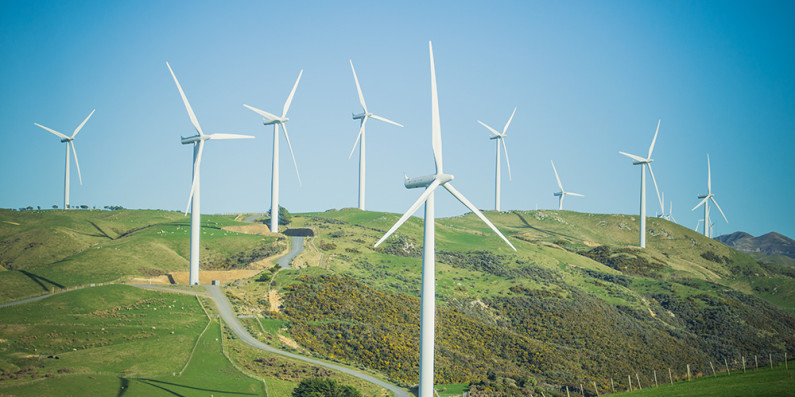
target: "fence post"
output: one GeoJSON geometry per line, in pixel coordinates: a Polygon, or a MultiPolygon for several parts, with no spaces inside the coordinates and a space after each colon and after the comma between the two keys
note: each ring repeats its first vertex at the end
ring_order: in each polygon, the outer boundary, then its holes
{"type": "Polygon", "coordinates": [[[673,384],[671,369],[670,367],[669,369],[669,379],[671,384],[673,384]]]}
{"type": "Polygon", "coordinates": [[[730,375],[730,371],[728,365],[727,360],[728,359],[724,358],[725,366],[727,371],[727,375],[730,375]]]}
{"type": "Polygon", "coordinates": [[[687,377],[689,382],[691,379],[691,375],[690,368],[689,364],[687,364],[687,377]]]}
{"type": "Polygon", "coordinates": [[[613,393],[615,393],[615,389],[613,380],[611,377],[611,389],[613,393]]]}
{"type": "Polygon", "coordinates": [[[746,369],[745,360],[744,356],[740,356],[742,357],[743,373],[746,373],[746,369]]]}
{"type": "Polygon", "coordinates": [[[566,393],[567,397],[570,397],[568,386],[564,387],[566,388],[566,393]]]}
{"type": "Polygon", "coordinates": [[[599,396],[598,388],[597,387],[595,382],[596,381],[592,382],[594,386],[597,397],[599,396]]]}
{"type": "Polygon", "coordinates": [[[786,350],[784,354],[785,360],[784,359],[785,365],[785,370],[788,371],[788,363],[787,358],[787,354],[786,350]]]}
{"type": "Polygon", "coordinates": [[[769,353],[769,358],[771,370],[773,369],[772,357],[772,353],[769,353]]]}
{"type": "Polygon", "coordinates": [[[710,361],[710,365],[713,373],[713,376],[717,376],[716,375],[714,368],[713,363],[714,362],[710,361]]]}
{"type": "Polygon", "coordinates": [[[636,373],[636,378],[638,385],[638,389],[641,390],[642,388],[642,386],[641,386],[639,378],[638,373],[636,373]]]}
{"type": "Polygon", "coordinates": [[[756,361],[756,369],[759,369],[759,355],[758,357],[755,353],[754,355],[754,361],[756,361]]]}
{"type": "Polygon", "coordinates": [[[632,390],[631,381],[631,377],[632,376],[628,375],[628,386],[630,393],[632,390]]]}
{"type": "Polygon", "coordinates": [[[655,388],[656,387],[660,386],[658,384],[656,373],[656,370],[652,371],[654,372],[655,388]]]}
{"type": "Polygon", "coordinates": [[[581,395],[584,396],[584,391],[582,383],[580,383],[580,387],[581,395]]]}

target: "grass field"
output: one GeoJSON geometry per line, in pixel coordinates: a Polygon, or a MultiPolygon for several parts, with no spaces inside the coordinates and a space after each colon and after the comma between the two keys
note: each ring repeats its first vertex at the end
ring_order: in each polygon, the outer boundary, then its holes
{"type": "MultiPolygon", "coordinates": [[[[308,376],[327,376],[346,384],[352,384],[369,395],[382,395],[382,389],[348,376],[296,361],[261,352],[241,343],[228,333],[222,337],[220,326],[207,302],[213,320],[209,320],[196,298],[192,296],[151,291],[120,285],[110,285],[68,292],[39,301],[0,309],[0,395],[31,396],[54,395],[82,395],[89,387],[93,395],[147,396],[266,395],[273,397],[288,396],[301,379],[308,376]],[[242,373],[231,363],[221,349],[225,339],[229,355],[239,361],[237,365],[259,378],[254,378],[242,373]]],[[[280,322],[264,320],[267,331],[278,332],[280,322]]]]}
{"type": "MultiPolygon", "coordinates": [[[[103,211],[97,210],[67,211],[23,211],[0,210],[0,302],[5,302],[77,285],[125,280],[136,276],[140,277],[155,276],[174,271],[186,271],[188,266],[190,219],[179,213],[164,211],[136,210],[103,211]]],[[[201,267],[208,271],[227,263],[232,258],[275,244],[278,237],[234,232],[222,228],[247,224],[235,221],[233,216],[202,216],[202,250],[201,267]]]]}
{"type": "MultiPolygon", "coordinates": [[[[749,370],[745,373],[734,371],[729,377],[723,372],[714,377],[705,377],[671,384],[665,383],[657,387],[620,393],[621,396],[634,397],[678,396],[683,397],[743,397],[747,396],[764,397],[772,397],[791,396],[795,395],[795,368],[785,369],[783,363],[775,366],[772,370],[767,366],[753,371],[749,370]]],[[[788,366],[792,367],[795,363],[790,362],[788,366]]]]}

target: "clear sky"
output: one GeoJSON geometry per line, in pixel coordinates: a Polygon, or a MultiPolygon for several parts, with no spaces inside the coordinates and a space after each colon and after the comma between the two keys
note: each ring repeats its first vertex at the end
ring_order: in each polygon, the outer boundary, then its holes
{"type": "MultiPolygon", "coordinates": [[[[269,209],[272,132],[244,103],[279,114],[300,69],[305,70],[289,113],[289,133],[304,184],[299,187],[283,136],[281,142],[281,204],[295,213],[357,206],[358,156],[347,160],[359,127],[350,114],[361,112],[348,60],[355,64],[369,110],[406,125],[404,129],[373,120],[368,123],[367,209],[403,213],[421,192],[403,188],[403,172],[415,177],[432,173],[428,40],[434,41],[446,172],[456,175],[454,185],[480,209],[494,208],[494,142],[476,119],[501,129],[515,106],[518,110],[506,137],[513,178],[510,182],[503,163],[502,209],[557,208],[556,185],[549,161],[554,160],[566,189],[587,195],[566,199],[565,209],[599,213],[638,213],[640,169],[617,151],[646,155],[658,120],[663,119],[654,153],[654,173],[678,223],[693,229],[704,212],[690,210],[706,190],[706,155],[711,155],[713,190],[730,223],[713,210],[716,235],[741,230],[757,235],[774,230],[795,238],[795,212],[792,208],[795,132],[795,1],[655,1],[379,2],[238,1],[228,2],[167,1],[1,1],[0,9],[0,208],[63,205],[64,144],[33,122],[70,134],[94,107],[97,111],[75,140],[84,184],[80,186],[72,163],[71,204],[185,210],[190,186],[192,151],[179,138],[195,134],[165,63],[171,63],[205,132],[255,134],[254,141],[208,141],[202,162],[201,199],[203,213],[260,212],[269,209]]],[[[437,216],[461,215],[466,208],[442,193],[437,200],[437,216]]],[[[653,217],[660,208],[649,177],[647,212],[653,217]]]]}

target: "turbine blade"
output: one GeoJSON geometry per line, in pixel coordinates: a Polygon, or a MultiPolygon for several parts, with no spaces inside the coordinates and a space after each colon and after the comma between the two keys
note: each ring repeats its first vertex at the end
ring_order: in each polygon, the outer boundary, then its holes
{"type": "Polygon", "coordinates": [[[252,139],[256,137],[248,135],[233,134],[215,133],[217,134],[213,134],[209,135],[208,139],[215,140],[241,139],[252,139]]]}
{"type": "Polygon", "coordinates": [[[714,198],[714,196],[710,196],[711,201],[712,201],[719,210],[722,215],[728,224],[728,220],[720,207],[717,202],[714,198]]]}
{"type": "Polygon", "coordinates": [[[283,110],[282,118],[284,118],[286,115],[294,96],[294,94],[296,90],[302,75],[303,70],[301,70],[297,79],[293,87],[291,92],[288,97],[286,102],[285,103],[283,110]]]}
{"type": "Polygon", "coordinates": [[[576,193],[569,192],[565,192],[566,195],[576,196],[581,197],[585,197],[585,195],[576,193]]]}
{"type": "Polygon", "coordinates": [[[199,174],[200,164],[202,156],[204,144],[204,140],[200,140],[197,144],[199,145],[198,152],[195,160],[191,188],[190,190],[188,203],[186,208],[185,215],[189,212],[193,197],[196,189],[196,185],[198,180],[197,175],[199,174]]]}
{"type": "Polygon", "coordinates": [[[360,123],[360,129],[354,144],[351,152],[349,156],[349,160],[351,158],[361,137],[364,132],[365,128],[365,124],[367,119],[366,115],[360,123]]]}
{"type": "Polygon", "coordinates": [[[510,164],[507,149],[507,147],[504,140],[504,136],[500,138],[504,151],[506,160],[506,164],[508,169],[509,175],[509,180],[512,180],[510,164]]]}
{"type": "Polygon", "coordinates": [[[705,203],[709,198],[709,196],[706,197],[694,207],[690,210],[692,211],[694,210],[705,203]]]}
{"type": "Polygon", "coordinates": [[[479,120],[476,121],[485,127],[493,133],[498,136],[500,136],[502,135],[493,128],[484,123],[479,120]]]}
{"type": "Polygon", "coordinates": [[[708,162],[708,194],[711,194],[711,168],[709,154],[707,154],[708,162]]]}
{"type": "Polygon", "coordinates": [[[191,107],[185,94],[173,71],[168,62],[167,61],[167,66],[175,82],[190,118],[191,122],[199,134],[199,136],[204,135],[192,108],[191,107]]]}
{"type": "Polygon", "coordinates": [[[380,116],[374,114],[369,117],[372,117],[374,119],[389,123],[400,127],[404,127],[403,125],[396,122],[392,121],[380,116]]]}
{"type": "Polygon", "coordinates": [[[562,192],[564,191],[562,184],[556,171],[556,169],[554,165],[554,163],[551,159],[551,162],[555,175],[557,182],[558,185],[562,192]]]}
{"type": "Polygon", "coordinates": [[[77,134],[82,128],[93,114],[95,110],[95,108],[77,128],[76,128],[71,137],[74,138],[77,134]]]}
{"type": "Polygon", "coordinates": [[[243,106],[257,113],[268,120],[268,121],[272,121],[279,118],[279,117],[272,114],[263,110],[252,107],[248,105],[244,104],[243,106]]]}
{"type": "MultiPolygon", "coordinates": [[[[439,186],[439,180],[435,179],[425,190],[412,205],[378,242],[373,247],[377,247],[397,230],[410,216],[414,214],[427,199],[430,194],[439,186]]],[[[425,219],[426,222],[433,222],[434,220],[425,219]]]]}
{"type": "Polygon", "coordinates": [[[658,120],[658,125],[652,142],[650,146],[647,158],[651,158],[652,154],[655,144],[660,125],[661,120],[658,120]]]}
{"type": "Polygon", "coordinates": [[[484,216],[480,210],[479,210],[449,183],[446,183],[442,186],[446,189],[456,198],[463,204],[473,212],[485,223],[499,236],[515,251],[517,250],[504,235],[484,216]]]}
{"type": "Polygon", "coordinates": [[[659,205],[660,203],[661,212],[664,213],[664,207],[662,201],[660,197],[660,194],[652,168],[651,163],[648,164],[649,171],[653,181],[658,199],[659,205]]]}
{"type": "Polygon", "coordinates": [[[300,174],[297,167],[297,163],[295,158],[294,155],[290,140],[289,141],[289,136],[287,131],[286,124],[282,123],[281,125],[284,131],[285,137],[288,144],[288,148],[289,148],[294,165],[298,179],[299,183],[299,186],[302,186],[302,182],[300,176],[300,174]]]}
{"type": "Polygon", "coordinates": [[[509,119],[505,125],[503,129],[502,135],[505,135],[510,124],[513,118],[517,108],[515,107],[509,119]]]}
{"type": "Polygon", "coordinates": [[[355,70],[353,65],[352,60],[349,60],[355,81],[356,86],[358,94],[359,101],[365,113],[369,113],[368,112],[366,105],[360,86],[355,70]]]}
{"type": "Polygon", "coordinates": [[[431,73],[431,86],[432,108],[432,145],[437,174],[443,173],[442,145],[441,136],[440,117],[439,113],[437,87],[434,61],[432,48],[432,44],[429,40],[430,65],[431,73]]]}
{"type": "Polygon", "coordinates": [[[62,139],[66,139],[66,140],[70,139],[69,137],[59,132],[49,128],[36,123],[33,124],[48,131],[54,134],[60,138],[62,139]]]}
{"type": "Polygon", "coordinates": [[[641,162],[646,161],[646,159],[642,158],[642,157],[634,155],[619,151],[619,153],[626,156],[631,158],[636,161],[641,162]]]}
{"type": "Polygon", "coordinates": [[[73,141],[66,143],[72,146],[71,147],[74,157],[76,166],[78,173],[80,183],[82,186],[82,179],[77,156],[75,146],[73,141]]]}

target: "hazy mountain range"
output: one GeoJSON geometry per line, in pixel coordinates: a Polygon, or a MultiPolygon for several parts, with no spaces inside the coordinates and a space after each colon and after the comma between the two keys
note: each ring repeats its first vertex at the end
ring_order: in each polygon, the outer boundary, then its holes
{"type": "Polygon", "coordinates": [[[771,256],[781,255],[795,259],[795,241],[785,236],[775,232],[771,232],[758,237],[756,237],[741,231],[719,236],[715,239],[739,251],[747,253],[760,253],[771,256]]]}

